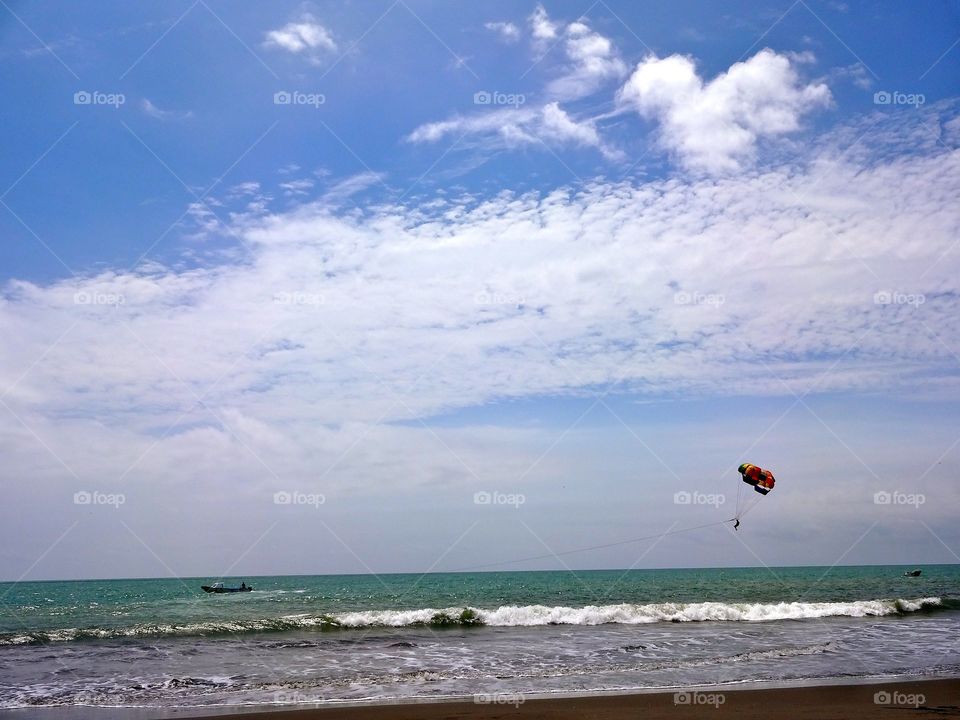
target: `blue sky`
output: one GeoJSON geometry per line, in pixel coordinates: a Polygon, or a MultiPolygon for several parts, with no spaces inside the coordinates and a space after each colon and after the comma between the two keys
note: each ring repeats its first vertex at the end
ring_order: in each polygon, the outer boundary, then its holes
{"type": "Polygon", "coordinates": [[[578,558],[583,567],[957,560],[958,382],[958,102],[960,10],[950,3],[459,3],[226,3],[204,0],[180,3],[101,3],[95,7],[2,3],[4,152],[0,165],[0,396],[2,478],[12,497],[3,512],[1,577],[209,574],[238,563],[243,573],[443,569],[649,534],[728,517],[744,459],[774,468],[782,483],[751,517],[753,537],[714,528],[708,551],[692,537],[578,558]],[[726,506],[690,507],[673,501],[677,491],[726,494],[726,506]],[[522,507],[477,506],[475,492],[523,494],[522,507]],[[320,508],[276,505],[276,491],[324,497],[320,508]],[[122,507],[75,504],[77,491],[125,497],[122,507]],[[923,497],[923,503],[875,503],[877,492],[923,497]],[[290,558],[282,548],[324,547],[317,556],[290,558]]]}

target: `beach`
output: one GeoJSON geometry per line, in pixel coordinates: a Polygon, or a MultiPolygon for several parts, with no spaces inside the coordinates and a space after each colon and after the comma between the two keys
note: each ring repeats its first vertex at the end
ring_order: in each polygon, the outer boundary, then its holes
{"type": "Polygon", "coordinates": [[[648,693],[527,700],[517,703],[456,702],[416,703],[242,713],[232,716],[246,720],[452,720],[492,720],[498,718],[542,718],[546,720],[588,719],[595,720],[684,720],[691,718],[754,720],[775,720],[783,718],[824,720],[830,718],[853,720],[883,717],[960,717],[960,678],[927,681],[742,690],[710,689],[680,693],[648,693]]]}

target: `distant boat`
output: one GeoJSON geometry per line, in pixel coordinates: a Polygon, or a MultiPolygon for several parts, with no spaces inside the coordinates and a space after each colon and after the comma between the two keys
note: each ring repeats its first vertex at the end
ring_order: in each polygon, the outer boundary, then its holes
{"type": "Polygon", "coordinates": [[[225,587],[222,582],[218,582],[210,586],[202,584],[201,589],[207,593],[224,593],[247,592],[252,591],[253,588],[242,583],[241,587],[225,587]]]}
{"type": "Polygon", "coordinates": [[[921,575],[922,571],[921,569],[913,569],[915,570],[905,572],[903,576],[912,577],[917,577],[921,575]]]}

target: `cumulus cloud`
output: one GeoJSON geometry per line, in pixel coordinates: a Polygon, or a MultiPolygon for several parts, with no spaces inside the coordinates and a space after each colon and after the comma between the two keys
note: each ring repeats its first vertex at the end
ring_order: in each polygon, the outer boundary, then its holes
{"type": "Polygon", "coordinates": [[[691,58],[679,55],[662,58],[650,56],[641,62],[618,94],[618,102],[659,123],[659,141],[691,170],[719,172],[738,170],[754,157],[758,142],[796,131],[803,116],[831,104],[832,96],[826,85],[821,83],[804,84],[793,67],[789,57],[765,48],[748,60],[734,64],[725,72],[707,82],[700,77],[691,58]]]}
{"type": "Polygon", "coordinates": [[[303,54],[309,56],[312,61],[319,61],[319,54],[326,52],[335,52],[338,47],[331,34],[325,27],[316,21],[312,15],[304,14],[299,20],[291,22],[278,29],[267,31],[264,43],[266,47],[278,48],[296,54],[303,54]]]}
{"type": "Polygon", "coordinates": [[[513,22],[488,22],[484,24],[485,28],[497,34],[500,39],[507,43],[516,43],[520,38],[520,30],[513,22]]]}

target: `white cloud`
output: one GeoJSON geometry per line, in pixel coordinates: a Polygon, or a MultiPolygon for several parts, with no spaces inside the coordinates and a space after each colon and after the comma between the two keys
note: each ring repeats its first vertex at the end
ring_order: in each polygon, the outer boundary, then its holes
{"type": "Polygon", "coordinates": [[[571,119],[569,115],[555,102],[543,106],[537,131],[542,136],[548,139],[561,142],[571,142],[577,145],[596,148],[607,158],[613,160],[623,159],[623,154],[607,146],[600,137],[593,123],[589,121],[577,122],[571,119]]]}
{"type": "Polygon", "coordinates": [[[595,148],[609,159],[622,159],[622,154],[606,145],[600,137],[592,121],[575,121],[555,101],[539,107],[504,108],[468,117],[455,117],[448,120],[424,124],[413,131],[406,139],[413,143],[436,142],[447,136],[473,136],[483,143],[486,149],[502,148],[515,149],[520,147],[549,145],[556,146],[569,145],[595,148]]]}
{"type": "Polygon", "coordinates": [[[535,42],[543,44],[555,40],[558,34],[559,24],[551,21],[543,6],[538,4],[528,19],[532,35],[535,42]]]}
{"type": "Polygon", "coordinates": [[[869,90],[874,85],[874,78],[871,76],[862,63],[858,62],[850,65],[831,69],[828,75],[829,79],[834,80],[848,80],[852,82],[857,86],[864,90],[869,90]]]}
{"type": "Polygon", "coordinates": [[[765,48],[747,61],[734,64],[725,72],[706,83],[698,76],[693,59],[676,54],[662,59],[651,56],[642,61],[617,96],[620,104],[660,123],[659,138],[664,147],[675,154],[689,168],[700,171],[717,172],[738,170],[754,157],[758,141],[799,130],[801,116],[830,104],[832,97],[828,87],[821,83],[803,84],[786,56],[765,48]]]}
{"type": "MultiPolygon", "coordinates": [[[[598,132],[593,118],[574,120],[558,103],[565,101],[573,101],[596,93],[605,83],[622,78],[628,70],[609,39],[593,31],[582,20],[565,25],[550,20],[542,6],[538,5],[529,20],[535,45],[547,40],[562,38],[566,61],[555,69],[555,78],[548,83],[544,91],[545,99],[534,103],[532,96],[521,95],[522,100],[513,106],[505,105],[489,107],[473,115],[465,116],[458,115],[444,120],[425,123],[414,129],[406,138],[409,142],[435,142],[449,135],[457,137],[469,136],[486,151],[521,148],[540,145],[593,147],[609,160],[620,161],[625,155],[604,141],[598,132]]],[[[470,143],[460,143],[465,148],[471,147],[470,143]]],[[[506,97],[508,93],[497,93],[506,97]]]]}
{"type": "MultiPolygon", "coordinates": [[[[784,392],[769,370],[800,390],[873,324],[878,327],[859,342],[857,357],[836,368],[825,382],[836,388],[925,384],[924,376],[950,357],[911,314],[952,342],[960,336],[956,294],[959,259],[949,253],[960,228],[953,202],[960,188],[956,162],[931,139],[931,149],[883,161],[839,158],[833,145],[819,149],[807,168],[786,167],[755,176],[636,184],[597,181],[575,191],[435,204],[432,209],[379,205],[362,219],[313,204],[245,221],[232,230],[243,238],[251,255],[238,265],[138,273],[118,272],[42,285],[15,283],[4,292],[0,315],[4,333],[23,342],[3,344],[1,368],[4,388],[67,326],[78,324],[15,391],[53,417],[80,403],[92,415],[108,418],[112,408],[149,416],[189,403],[189,394],[164,390],[166,369],[131,343],[128,326],[193,388],[227,373],[217,391],[217,402],[264,418],[307,413],[319,422],[366,418],[379,406],[380,381],[397,388],[411,383],[434,359],[445,358],[420,384],[409,408],[420,415],[504,397],[573,392],[582,384],[602,383],[625,371],[624,382],[651,393],[695,387],[705,392],[784,392]],[[923,306],[874,304],[874,293],[887,290],[926,294],[923,306]],[[80,293],[126,298],[117,308],[73,301],[80,293]],[[275,303],[276,293],[323,295],[322,304],[275,303]],[[543,365],[550,353],[546,348],[562,348],[566,367],[543,365]],[[303,348],[283,353],[257,353],[285,341],[303,348]],[[724,296],[723,303],[696,302],[695,294],[724,296]],[[916,372],[905,373],[901,358],[911,358],[916,372]],[[674,303],[676,293],[691,294],[691,303],[674,303]],[[304,401],[276,404],[277,393],[304,401]]],[[[588,132],[570,127],[559,109],[553,125],[572,140],[592,141],[588,132]]],[[[380,180],[365,174],[344,181],[341,195],[380,180]]]]}
{"type": "Polygon", "coordinates": [[[192,117],[192,111],[185,112],[169,111],[161,109],[148,99],[144,98],[141,102],[141,109],[145,114],[158,120],[185,119],[192,117]]]}
{"type": "Polygon", "coordinates": [[[371,171],[364,171],[339,181],[331,186],[324,194],[324,200],[329,203],[338,203],[369,188],[379,184],[384,184],[385,174],[371,171]]]}
{"type": "Polygon", "coordinates": [[[331,34],[324,26],[320,24],[309,14],[305,14],[297,21],[291,22],[279,29],[268,31],[265,38],[264,45],[270,47],[279,48],[295,54],[304,54],[310,57],[312,62],[320,62],[320,53],[329,52],[335,52],[338,47],[331,34]]]}
{"type": "Polygon", "coordinates": [[[284,190],[284,194],[289,197],[300,196],[305,196],[314,187],[315,183],[313,180],[305,178],[280,183],[280,188],[284,190]]]}
{"type": "Polygon", "coordinates": [[[247,181],[231,186],[228,192],[228,197],[248,196],[258,194],[261,187],[259,182],[253,181],[247,181]]]}
{"type": "Polygon", "coordinates": [[[489,30],[496,33],[501,40],[507,43],[516,43],[520,38],[520,30],[513,22],[487,22],[483,26],[489,30]]]}
{"type": "Polygon", "coordinates": [[[601,88],[606,82],[622,78],[627,72],[627,66],[619,57],[613,43],[607,38],[593,31],[582,20],[568,25],[564,32],[565,39],[564,49],[569,62],[562,75],[548,84],[547,91],[551,96],[560,99],[575,99],[591,95],[601,88]]]}

